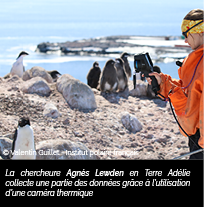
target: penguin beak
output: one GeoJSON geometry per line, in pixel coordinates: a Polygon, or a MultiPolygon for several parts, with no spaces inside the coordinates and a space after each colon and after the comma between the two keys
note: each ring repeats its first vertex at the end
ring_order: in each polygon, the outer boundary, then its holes
{"type": "Polygon", "coordinates": [[[25,56],[30,55],[26,52],[21,55],[25,56]]]}

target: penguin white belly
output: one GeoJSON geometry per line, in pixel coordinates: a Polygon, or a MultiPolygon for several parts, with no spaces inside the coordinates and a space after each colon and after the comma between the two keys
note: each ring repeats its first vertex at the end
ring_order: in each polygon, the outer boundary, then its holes
{"type": "Polygon", "coordinates": [[[13,159],[36,159],[36,153],[34,143],[34,138],[33,131],[31,127],[27,125],[27,126],[18,129],[18,131],[17,138],[15,144],[14,154],[12,158],[13,159]]]}
{"type": "Polygon", "coordinates": [[[110,91],[111,87],[111,85],[107,82],[105,82],[104,87],[105,91],[110,91]]]}
{"type": "Polygon", "coordinates": [[[13,65],[13,66],[10,73],[12,74],[10,75],[18,75],[20,77],[24,76],[23,75],[23,66],[22,62],[15,62],[13,65]]]}
{"type": "Polygon", "coordinates": [[[118,85],[118,83],[116,81],[112,89],[112,90],[116,90],[118,85]]]}
{"type": "Polygon", "coordinates": [[[126,85],[124,80],[122,78],[120,81],[119,79],[118,88],[120,90],[124,90],[124,89],[126,85]]]}

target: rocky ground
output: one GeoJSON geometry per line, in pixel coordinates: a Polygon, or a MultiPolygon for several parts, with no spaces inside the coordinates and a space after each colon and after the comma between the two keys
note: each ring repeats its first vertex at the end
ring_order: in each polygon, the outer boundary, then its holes
{"type": "MultiPolygon", "coordinates": [[[[171,159],[189,151],[187,138],[181,135],[178,127],[173,117],[168,103],[163,102],[158,99],[150,99],[146,97],[135,97],[129,96],[124,98],[122,94],[101,95],[99,91],[93,89],[95,96],[97,107],[94,111],[80,111],[76,109],[71,109],[61,94],[56,90],[56,83],[49,84],[52,93],[47,97],[43,97],[36,94],[25,94],[18,89],[23,80],[8,79],[3,81],[0,77],[0,136],[13,133],[18,121],[19,117],[23,115],[29,115],[34,132],[36,143],[43,140],[56,139],[62,139],[69,140],[74,142],[78,141],[82,143],[88,148],[96,153],[100,159],[171,159]],[[133,133],[124,127],[121,121],[121,117],[124,112],[128,112],[130,115],[134,115],[140,121],[143,126],[141,131],[133,133]],[[52,102],[58,109],[62,115],[55,119],[43,116],[44,107],[48,102],[52,102]]],[[[132,82],[130,82],[128,87],[132,88],[132,82]]]]}

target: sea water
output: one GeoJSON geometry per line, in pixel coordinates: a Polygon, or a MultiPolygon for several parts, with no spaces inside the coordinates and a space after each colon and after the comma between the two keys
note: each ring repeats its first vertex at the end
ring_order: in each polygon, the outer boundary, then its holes
{"type": "MultiPolygon", "coordinates": [[[[183,17],[191,10],[195,8],[199,8],[203,9],[203,2],[200,0],[185,0],[178,1],[174,0],[170,1],[146,0],[141,1],[133,0],[78,0],[74,1],[68,0],[12,0],[2,0],[0,8],[0,76],[4,76],[5,74],[9,73],[13,63],[21,50],[26,50],[30,55],[24,58],[24,63],[26,70],[34,66],[40,66],[48,70],[57,70],[62,74],[67,73],[86,83],[86,76],[94,61],[98,61],[102,69],[105,63],[110,57],[82,56],[63,56],[60,54],[44,54],[35,52],[37,45],[42,42],[59,42],[72,41],[87,38],[92,38],[104,36],[119,35],[142,35],[146,36],[181,35],[180,27],[183,17]]],[[[162,72],[170,74],[173,78],[178,78],[177,70],[178,68],[174,62],[162,63],[156,64],[161,67],[162,72]]],[[[130,65],[133,70],[133,61],[130,59],[130,65]]]]}

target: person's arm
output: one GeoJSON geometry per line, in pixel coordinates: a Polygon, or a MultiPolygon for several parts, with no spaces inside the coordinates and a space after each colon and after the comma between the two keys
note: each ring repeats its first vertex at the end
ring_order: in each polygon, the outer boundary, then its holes
{"type": "MultiPolygon", "coordinates": [[[[170,90],[175,88],[177,86],[181,86],[181,80],[172,79],[171,76],[161,73],[159,74],[155,72],[148,74],[151,76],[155,76],[160,87],[160,90],[157,92],[159,93],[165,97],[166,99],[168,96],[168,94],[170,90]]],[[[149,78],[147,78],[148,83],[151,85],[151,79],[149,78]]]]}

